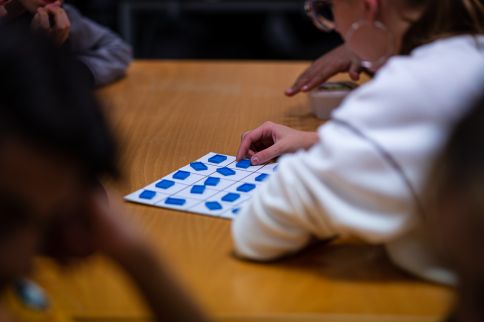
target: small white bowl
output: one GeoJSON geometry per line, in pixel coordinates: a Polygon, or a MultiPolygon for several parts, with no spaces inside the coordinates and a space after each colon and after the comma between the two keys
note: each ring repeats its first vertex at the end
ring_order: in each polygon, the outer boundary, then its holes
{"type": "Polygon", "coordinates": [[[309,103],[312,113],[318,118],[326,120],[330,119],[331,114],[342,102],[351,91],[358,87],[358,84],[349,81],[347,82],[330,82],[324,83],[317,88],[312,91],[308,94],[309,103]]]}

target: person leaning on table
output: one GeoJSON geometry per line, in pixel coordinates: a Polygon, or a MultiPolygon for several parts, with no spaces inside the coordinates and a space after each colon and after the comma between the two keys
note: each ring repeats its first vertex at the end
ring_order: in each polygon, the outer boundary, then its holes
{"type": "Polygon", "coordinates": [[[316,15],[318,25],[328,30],[336,30],[344,37],[349,55],[341,59],[356,60],[376,73],[373,79],[353,92],[332,115],[332,119],[315,132],[302,132],[269,122],[243,135],[237,158],[249,157],[253,164],[259,164],[282,155],[278,171],[257,191],[232,224],[232,233],[236,252],[240,257],[264,261],[295,253],[307,245],[313,238],[326,239],[338,236],[353,236],[369,243],[385,245],[391,259],[400,267],[420,277],[441,283],[456,284],[455,274],[444,265],[428,240],[428,231],[422,226],[422,216],[426,212],[421,202],[422,186],[431,163],[446,141],[453,126],[467,111],[471,101],[481,92],[484,79],[484,6],[482,0],[336,0],[332,1],[319,1],[319,7],[325,15],[316,15]]]}

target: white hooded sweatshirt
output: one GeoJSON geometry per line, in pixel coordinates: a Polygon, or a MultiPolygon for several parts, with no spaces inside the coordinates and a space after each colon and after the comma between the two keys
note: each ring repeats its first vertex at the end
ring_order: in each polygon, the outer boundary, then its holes
{"type": "Polygon", "coordinates": [[[414,50],[411,55],[391,58],[374,79],[353,92],[333,114],[332,120],[319,129],[319,142],[308,151],[302,151],[282,158],[277,172],[258,190],[233,223],[232,230],[236,251],[240,256],[255,260],[270,260],[303,248],[314,237],[324,239],[336,236],[353,236],[371,243],[384,244],[392,260],[401,267],[421,277],[447,284],[454,284],[456,280],[452,272],[443,267],[428,242],[423,222],[425,211],[422,207],[421,194],[429,168],[448,138],[453,127],[468,110],[484,87],[484,37],[458,36],[437,41],[414,50]]]}

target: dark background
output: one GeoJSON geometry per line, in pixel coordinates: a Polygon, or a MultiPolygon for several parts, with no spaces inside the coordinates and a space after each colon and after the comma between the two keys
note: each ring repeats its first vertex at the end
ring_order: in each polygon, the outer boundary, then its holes
{"type": "Polygon", "coordinates": [[[199,59],[244,59],[267,60],[313,60],[340,43],[340,38],[335,34],[326,34],[317,30],[306,15],[303,8],[304,0],[145,0],[72,0],[68,2],[77,6],[83,14],[109,27],[119,33],[134,46],[136,58],[199,59]]]}

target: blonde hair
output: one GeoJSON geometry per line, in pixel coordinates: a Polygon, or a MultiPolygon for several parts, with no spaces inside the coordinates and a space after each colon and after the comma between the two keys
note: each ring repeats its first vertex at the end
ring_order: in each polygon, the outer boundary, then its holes
{"type": "Polygon", "coordinates": [[[405,35],[402,44],[401,54],[408,54],[417,47],[431,42],[435,40],[463,34],[476,35],[484,34],[484,0],[404,0],[406,6],[410,8],[425,8],[419,19],[413,23],[405,35]]]}

